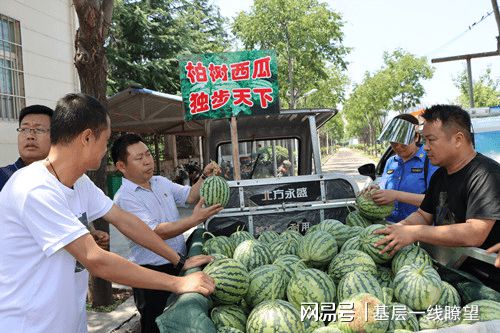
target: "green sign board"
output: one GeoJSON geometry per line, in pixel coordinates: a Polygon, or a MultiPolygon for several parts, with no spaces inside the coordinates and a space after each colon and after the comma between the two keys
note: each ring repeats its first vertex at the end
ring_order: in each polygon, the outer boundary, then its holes
{"type": "Polygon", "coordinates": [[[278,72],[276,54],[271,50],[260,50],[225,53],[216,53],[185,56],[179,59],[181,88],[186,120],[195,120],[229,118],[233,116],[249,116],[266,115],[279,112],[278,72]]]}

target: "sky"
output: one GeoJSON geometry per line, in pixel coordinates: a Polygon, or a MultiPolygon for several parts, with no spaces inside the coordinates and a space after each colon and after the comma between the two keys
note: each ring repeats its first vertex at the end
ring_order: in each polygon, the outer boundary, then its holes
{"type": "MultiPolygon", "coordinates": [[[[391,52],[399,47],[420,57],[425,56],[429,59],[459,55],[492,51],[496,51],[496,38],[499,33],[493,13],[469,30],[469,27],[493,10],[491,0],[346,0],[325,0],[331,9],[340,13],[344,22],[344,45],[353,49],[347,59],[349,63],[347,73],[353,83],[360,83],[366,71],[374,72],[382,67],[384,50],[391,52]]],[[[422,107],[438,103],[453,103],[460,93],[453,83],[453,78],[466,68],[466,62],[458,61],[432,64],[435,69],[433,79],[424,82],[426,93],[422,99],[422,107]]],[[[232,19],[242,10],[248,12],[253,4],[253,0],[213,0],[214,4],[219,6],[222,16],[232,19]]],[[[494,79],[500,77],[500,56],[474,59],[471,63],[473,79],[477,79],[490,65],[494,79]]]]}

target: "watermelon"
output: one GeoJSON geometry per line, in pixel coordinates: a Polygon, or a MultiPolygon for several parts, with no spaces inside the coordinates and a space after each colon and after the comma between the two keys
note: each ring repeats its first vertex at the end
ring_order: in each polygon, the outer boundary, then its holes
{"type": "Polygon", "coordinates": [[[305,235],[298,243],[297,255],[302,259],[306,260],[306,265],[313,267],[321,267],[327,265],[338,252],[337,242],[333,236],[327,232],[323,231],[315,231],[305,235]]]}
{"type": "Polygon", "coordinates": [[[436,270],[425,263],[419,265],[413,264],[404,266],[399,270],[394,279],[394,295],[399,302],[407,305],[414,310],[424,310],[431,306],[435,305],[439,300],[442,290],[442,282],[440,277],[436,270]]]}
{"type": "Polygon", "coordinates": [[[392,302],[394,294],[394,290],[391,288],[386,287],[382,287],[382,292],[383,296],[382,300],[384,304],[388,304],[392,302]]]}
{"type": "Polygon", "coordinates": [[[327,327],[323,327],[315,329],[312,333],[342,333],[342,331],[338,328],[330,326],[325,326],[327,327]]]}
{"type": "Polygon", "coordinates": [[[419,323],[416,315],[414,314],[412,309],[405,305],[400,303],[393,303],[389,305],[390,316],[391,318],[388,330],[390,332],[400,329],[401,330],[408,330],[414,332],[419,330],[419,323]]]}
{"type": "Polygon", "coordinates": [[[348,273],[354,271],[366,272],[375,275],[376,273],[377,267],[375,263],[371,257],[367,254],[363,252],[356,250],[348,250],[337,254],[334,258],[330,263],[328,267],[328,273],[335,283],[338,283],[343,276],[348,273]]]}
{"type": "Polygon", "coordinates": [[[298,256],[294,255],[281,255],[272,263],[284,269],[284,273],[286,274],[287,278],[287,284],[290,279],[291,279],[294,274],[295,276],[295,272],[303,269],[307,269],[307,267],[304,262],[298,256]]]}
{"type": "Polygon", "coordinates": [[[292,239],[298,241],[303,237],[298,230],[289,229],[281,233],[280,237],[283,239],[292,239]]]}
{"type": "Polygon", "coordinates": [[[381,264],[389,261],[393,258],[389,255],[390,251],[381,254],[380,251],[385,248],[386,244],[380,245],[376,248],[373,244],[385,237],[385,234],[374,234],[373,231],[384,229],[386,226],[378,224],[374,224],[365,228],[361,233],[359,237],[359,241],[361,246],[362,251],[368,254],[376,263],[381,264]]]}
{"type": "Polygon", "coordinates": [[[245,332],[238,329],[231,327],[222,327],[216,331],[218,332],[216,333],[243,333],[245,332]]]}
{"type": "Polygon", "coordinates": [[[300,316],[300,313],[288,302],[281,300],[272,300],[261,303],[251,311],[247,321],[246,333],[286,332],[295,333],[305,333],[305,328],[300,316]]]}
{"type": "Polygon", "coordinates": [[[233,257],[233,253],[235,248],[233,242],[226,236],[218,236],[216,237],[212,234],[208,232],[203,233],[203,238],[207,235],[212,237],[204,242],[202,250],[204,254],[210,255],[218,253],[223,255],[229,258],[233,257]]]}
{"type": "Polygon", "coordinates": [[[230,239],[233,243],[234,248],[235,248],[244,241],[247,240],[251,240],[255,239],[253,235],[247,231],[246,231],[240,230],[242,231],[237,231],[230,235],[230,239]]]}
{"type": "Polygon", "coordinates": [[[434,329],[439,329],[454,326],[460,324],[460,319],[458,315],[457,318],[444,318],[444,308],[440,307],[432,307],[427,310],[426,314],[421,316],[419,319],[419,327],[421,330],[434,329]]]}
{"type": "Polygon", "coordinates": [[[347,215],[346,220],[346,225],[351,226],[359,226],[364,228],[367,227],[372,224],[372,222],[361,215],[359,211],[352,211],[347,215]]]}
{"type": "Polygon", "coordinates": [[[269,244],[269,247],[273,256],[273,261],[277,258],[282,255],[291,254],[293,255],[297,254],[298,243],[294,240],[288,240],[283,239],[279,240],[269,244]]]}
{"type": "Polygon", "coordinates": [[[239,307],[235,305],[222,305],[212,309],[210,316],[216,327],[219,330],[224,327],[229,327],[237,329],[241,331],[245,331],[246,327],[246,323],[247,317],[244,311],[239,307]]]}
{"type": "Polygon", "coordinates": [[[430,256],[426,250],[417,245],[411,244],[401,249],[395,254],[393,259],[391,263],[393,273],[395,274],[404,266],[410,264],[421,264],[426,263],[430,266],[432,266],[432,260],[430,256]]]}
{"type": "Polygon", "coordinates": [[[288,280],[282,268],[276,265],[264,265],[251,271],[249,275],[250,279],[250,283],[247,294],[245,298],[246,302],[250,307],[254,307],[266,300],[277,299],[284,299],[286,292],[286,284],[288,280]]]}
{"type": "Polygon", "coordinates": [[[374,189],[365,192],[359,195],[356,199],[356,204],[358,208],[360,213],[365,217],[372,220],[378,220],[383,219],[391,214],[394,209],[394,205],[393,203],[386,205],[378,205],[372,200],[371,195],[378,189],[374,189]]]}
{"type": "Polygon", "coordinates": [[[353,271],[343,276],[338,284],[337,297],[339,300],[343,300],[349,298],[354,295],[360,293],[367,293],[371,294],[381,300],[382,300],[384,296],[380,285],[375,277],[371,274],[365,272],[353,271]]]}
{"type": "Polygon", "coordinates": [[[500,319],[500,302],[489,300],[479,300],[467,304],[462,308],[461,317],[461,323],[471,323],[479,321],[485,321],[496,320],[500,319]]]}
{"type": "Polygon", "coordinates": [[[235,249],[233,257],[235,259],[242,263],[247,269],[249,272],[256,268],[263,265],[270,264],[272,261],[273,256],[268,246],[264,243],[262,243],[254,239],[255,240],[247,240],[243,242],[235,249]]]}
{"type": "Polygon", "coordinates": [[[319,320],[314,320],[317,318],[312,318],[310,319],[304,318],[303,322],[305,330],[306,333],[311,333],[315,331],[320,328],[324,328],[325,326],[324,322],[318,319],[319,320]]]}
{"type": "Polygon", "coordinates": [[[361,250],[361,245],[359,241],[359,236],[355,236],[346,241],[342,246],[340,250],[340,252],[343,252],[349,250],[361,250]]]}
{"type": "Polygon", "coordinates": [[[271,230],[267,230],[263,232],[262,232],[258,238],[258,240],[264,243],[272,243],[277,240],[280,239],[280,235],[275,231],[271,230]]]}
{"type": "Polygon", "coordinates": [[[211,206],[217,204],[219,204],[225,207],[229,200],[230,190],[229,186],[227,182],[223,177],[217,176],[210,176],[205,180],[201,186],[200,191],[200,197],[203,197],[205,200],[205,206],[211,206]]]}
{"type": "Polygon", "coordinates": [[[375,317],[377,307],[383,307],[383,303],[373,295],[365,293],[361,293],[344,300],[340,303],[352,305],[350,306],[343,306],[339,305],[337,312],[338,327],[342,332],[363,333],[367,332],[374,333],[386,333],[389,324],[389,320],[380,320],[381,318],[375,317]],[[353,304],[355,308],[351,308],[353,304]],[[354,320],[348,320],[352,318],[354,320]]]}
{"type": "Polygon", "coordinates": [[[249,275],[244,265],[233,259],[221,259],[213,262],[206,266],[203,271],[215,280],[215,290],[211,297],[219,304],[235,304],[241,301],[246,294],[249,286],[249,275]]]}
{"type": "Polygon", "coordinates": [[[330,233],[334,232],[334,230],[340,227],[344,227],[345,225],[341,222],[337,220],[333,219],[326,219],[324,220],[318,224],[313,226],[307,230],[306,234],[310,232],[321,230],[319,231],[325,231],[330,233]]]}
{"type": "Polygon", "coordinates": [[[327,219],[316,225],[312,227],[307,231],[306,235],[312,232],[317,231],[323,231],[327,232],[333,236],[337,242],[339,247],[343,245],[347,240],[359,234],[360,229],[353,229],[350,227],[337,220],[327,219]]]}
{"type": "Polygon", "coordinates": [[[391,269],[387,267],[381,266],[377,266],[377,271],[375,275],[382,288],[383,287],[393,288],[393,274],[391,269]]]}
{"type": "Polygon", "coordinates": [[[457,290],[450,284],[448,282],[442,281],[442,292],[437,304],[443,306],[455,306],[459,307],[461,304],[461,299],[459,294],[457,290]]]}
{"type": "Polygon", "coordinates": [[[291,278],[286,291],[287,297],[290,303],[300,311],[301,303],[306,302],[323,303],[321,302],[334,303],[336,298],[336,288],[332,279],[325,273],[317,269],[309,268],[311,269],[304,269],[299,271],[291,278]]]}

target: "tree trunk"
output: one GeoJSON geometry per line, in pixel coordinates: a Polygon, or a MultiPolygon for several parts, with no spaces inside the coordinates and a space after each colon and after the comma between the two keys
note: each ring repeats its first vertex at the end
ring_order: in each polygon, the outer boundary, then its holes
{"type": "MultiPolygon", "coordinates": [[[[93,96],[100,101],[103,105],[107,107],[106,87],[107,69],[107,64],[104,44],[111,21],[113,8],[113,0],[72,0],[78,17],[79,25],[75,38],[75,65],[78,71],[82,93],[93,96]]],[[[112,291],[110,282],[99,278],[91,277],[89,285],[89,298],[94,306],[106,306],[112,304],[112,291]]],[[[101,166],[97,171],[90,174],[91,178],[97,186],[106,192],[106,172],[107,156],[105,156],[101,162],[101,166]]],[[[95,228],[109,233],[109,224],[100,219],[94,222],[95,228]]]]}

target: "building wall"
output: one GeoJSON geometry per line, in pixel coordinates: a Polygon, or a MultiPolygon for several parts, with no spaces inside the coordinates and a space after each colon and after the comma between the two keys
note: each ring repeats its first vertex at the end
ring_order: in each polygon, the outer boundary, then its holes
{"type": "MultiPolygon", "coordinates": [[[[42,1],[24,0],[1,0],[0,13],[20,22],[21,32],[26,105],[42,104],[53,108],[59,98],[67,93],[79,90],[78,73],[73,63],[74,47],[74,37],[76,30],[77,20],[71,0],[46,0],[42,1]]],[[[12,163],[18,158],[17,147],[17,121],[10,121],[0,120],[0,166],[12,163]]]]}

